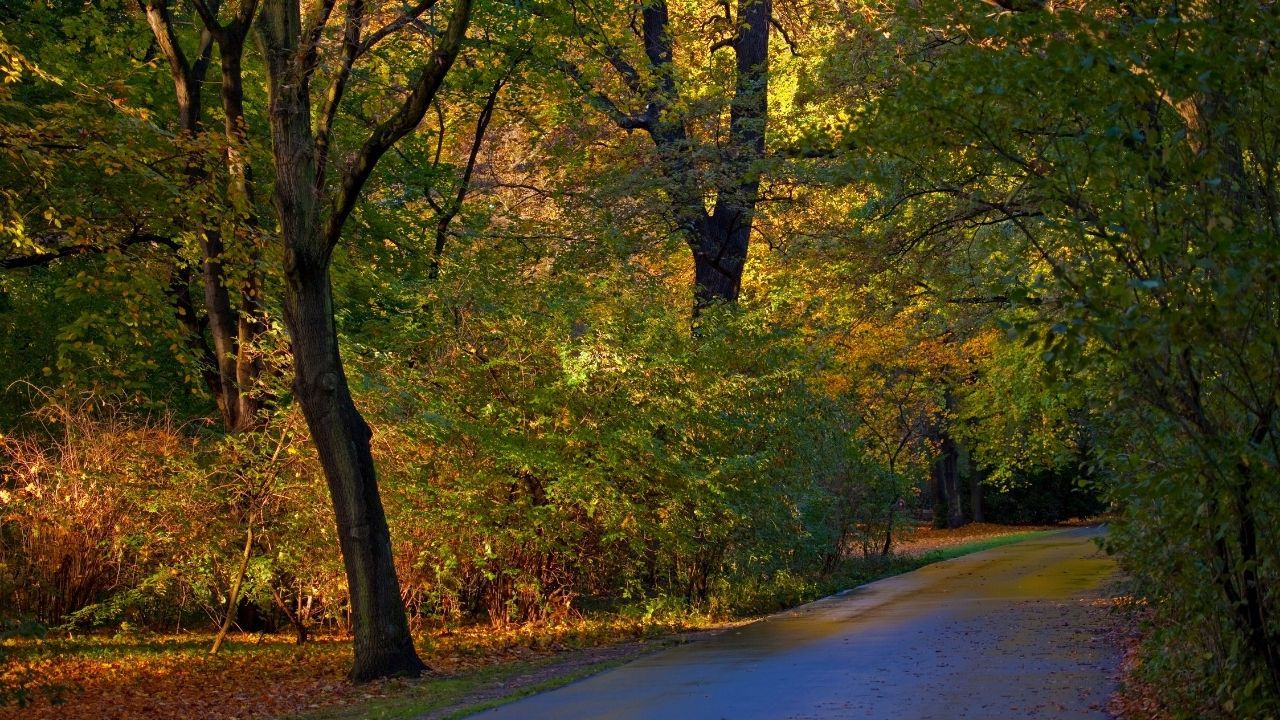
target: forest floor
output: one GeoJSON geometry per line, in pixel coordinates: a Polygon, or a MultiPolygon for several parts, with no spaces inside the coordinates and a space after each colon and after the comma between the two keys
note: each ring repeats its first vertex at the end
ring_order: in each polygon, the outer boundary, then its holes
{"type": "Polygon", "coordinates": [[[1168,720],[1174,714],[1162,701],[1160,690],[1142,675],[1140,648],[1143,638],[1143,624],[1150,616],[1149,610],[1131,596],[1115,592],[1112,597],[1114,622],[1112,629],[1116,644],[1122,648],[1123,654],[1119,676],[1119,688],[1111,699],[1108,709],[1117,720],[1168,720]]]}
{"type": "MultiPolygon", "coordinates": [[[[541,691],[672,645],[684,644],[749,622],[755,618],[728,619],[685,613],[662,617],[616,614],[581,617],[563,623],[501,628],[486,625],[440,629],[420,636],[417,647],[435,673],[419,681],[393,680],[354,686],[343,678],[350,660],[350,642],[346,638],[320,637],[299,647],[283,636],[235,635],[218,656],[207,654],[212,634],[114,634],[7,641],[0,650],[0,692],[19,693],[26,706],[20,707],[0,695],[0,720],[155,718],[342,718],[453,717],[516,696],[541,691]]],[[[896,561],[869,563],[859,571],[857,562],[840,578],[851,586],[941,560],[1040,535],[1051,527],[972,525],[954,530],[937,530],[915,523],[902,534],[896,561]]]]}

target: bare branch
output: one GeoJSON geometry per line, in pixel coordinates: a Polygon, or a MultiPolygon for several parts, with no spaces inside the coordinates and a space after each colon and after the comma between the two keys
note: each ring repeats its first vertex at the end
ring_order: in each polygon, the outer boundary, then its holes
{"type": "Polygon", "coordinates": [[[730,48],[734,48],[737,41],[737,36],[730,36],[728,37],[722,38],[712,43],[710,47],[709,52],[713,54],[721,49],[730,48]]]}
{"type": "Polygon", "coordinates": [[[517,64],[524,58],[520,57],[513,62],[506,73],[495,82],[478,117],[472,142],[462,176],[455,194],[448,206],[438,219],[429,276],[433,280],[439,276],[440,261],[448,236],[449,226],[461,209],[471,186],[471,180],[500,92],[515,71],[517,64]]]}
{"type": "Polygon", "coordinates": [[[157,46],[168,62],[175,89],[175,98],[178,104],[180,128],[185,131],[196,132],[200,123],[200,89],[210,62],[214,38],[212,30],[206,29],[202,34],[196,63],[192,64],[185,55],[175,29],[174,22],[167,0],[139,0],[139,6],[143,10],[157,46]]]}
{"type": "Polygon", "coordinates": [[[220,34],[223,28],[217,19],[218,8],[216,0],[211,7],[203,1],[205,0],[191,0],[192,4],[197,12],[206,28],[216,37],[220,34]]]}
{"type": "Polygon", "coordinates": [[[258,7],[258,0],[241,0],[240,8],[236,16],[226,29],[233,32],[237,37],[242,38],[246,35],[252,23],[258,7]]]}
{"type": "Polygon", "coordinates": [[[790,52],[793,57],[798,57],[799,53],[797,44],[789,34],[783,25],[778,21],[776,17],[771,15],[769,19],[769,24],[777,30],[787,45],[790,52]]]}
{"type": "Polygon", "coordinates": [[[322,0],[309,24],[305,26],[302,32],[304,43],[300,50],[303,58],[302,67],[304,74],[309,76],[315,69],[318,62],[318,49],[321,38],[334,8],[336,0],[322,0]]]}
{"type": "Polygon", "coordinates": [[[619,127],[626,130],[644,129],[651,130],[656,117],[655,106],[650,103],[644,114],[628,114],[622,111],[616,103],[588,81],[577,66],[565,60],[560,60],[555,64],[559,70],[572,79],[579,88],[585,93],[587,101],[598,110],[607,116],[619,127]]]}
{"type": "Polygon", "coordinates": [[[611,43],[606,43],[602,49],[602,53],[611,65],[622,77],[631,91],[637,93],[643,93],[643,82],[637,69],[624,58],[619,48],[611,43]]]}

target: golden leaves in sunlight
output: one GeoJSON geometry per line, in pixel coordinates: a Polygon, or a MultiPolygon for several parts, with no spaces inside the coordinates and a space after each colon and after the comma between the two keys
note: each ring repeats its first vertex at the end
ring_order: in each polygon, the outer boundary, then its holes
{"type": "MultiPolygon", "coordinates": [[[[394,679],[354,686],[345,679],[351,652],[350,639],[328,637],[299,646],[272,636],[239,635],[218,655],[208,655],[209,634],[181,634],[131,639],[92,637],[10,645],[8,662],[0,660],[0,687],[25,687],[32,704],[27,707],[0,706],[0,720],[121,720],[133,718],[188,720],[241,719],[296,716],[320,709],[404,694],[412,681],[394,679]]],[[[423,658],[437,677],[466,679],[464,675],[483,668],[538,659],[586,648],[608,646],[711,625],[693,616],[680,620],[587,620],[497,628],[486,625],[439,630],[418,641],[423,658]]]]}

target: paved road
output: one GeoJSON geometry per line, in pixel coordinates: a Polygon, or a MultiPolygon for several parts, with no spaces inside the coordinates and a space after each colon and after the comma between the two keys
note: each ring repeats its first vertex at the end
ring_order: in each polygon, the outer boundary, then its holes
{"type": "Polygon", "coordinates": [[[1101,530],[1080,528],[951,560],[853,590],[703,641],[654,654],[594,677],[474,716],[483,720],[539,719],[614,720],[881,718],[899,720],[929,720],[1047,718],[1058,720],[1109,717],[1102,708],[1112,690],[1119,653],[1101,637],[1105,612],[1090,602],[1116,570],[1114,563],[1096,550],[1093,540],[1101,530]]]}

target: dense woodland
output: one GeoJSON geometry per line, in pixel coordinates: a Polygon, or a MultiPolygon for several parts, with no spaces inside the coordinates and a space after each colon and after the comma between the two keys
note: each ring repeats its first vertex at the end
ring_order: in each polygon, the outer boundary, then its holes
{"type": "Polygon", "coordinates": [[[1171,2],[824,0],[11,0],[0,5],[0,617],[8,634],[145,628],[351,632],[356,680],[423,671],[412,638],[421,628],[454,623],[528,624],[587,612],[762,611],[806,598],[845,563],[890,555],[901,523],[1042,522],[1112,512],[1109,538],[1147,612],[1143,668],[1181,715],[1265,718],[1280,708],[1280,119],[1280,5],[1238,0],[1171,2]]]}

